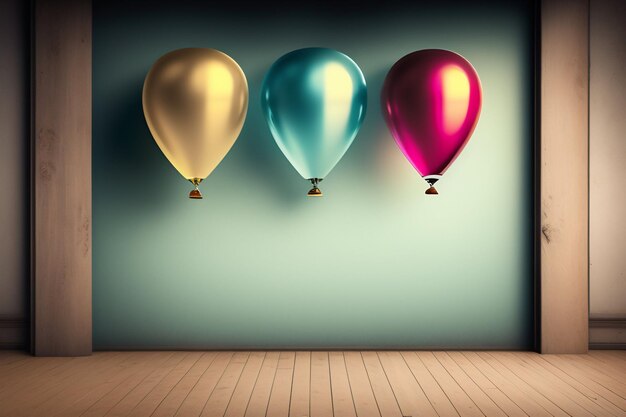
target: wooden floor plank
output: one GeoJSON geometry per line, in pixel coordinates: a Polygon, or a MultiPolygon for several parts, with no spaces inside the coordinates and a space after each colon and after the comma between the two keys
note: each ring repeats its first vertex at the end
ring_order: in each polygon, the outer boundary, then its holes
{"type": "Polygon", "coordinates": [[[205,405],[201,415],[203,417],[222,417],[226,411],[236,387],[250,355],[250,352],[236,352],[233,357],[205,405]]]}
{"type": "Polygon", "coordinates": [[[596,409],[595,415],[604,415],[621,416],[624,412],[613,404],[591,390],[579,381],[571,377],[551,364],[544,361],[543,363],[538,361],[539,354],[524,352],[516,352],[515,356],[519,357],[526,364],[542,375],[541,377],[551,382],[552,386],[556,387],[566,392],[569,397],[575,400],[580,396],[583,403],[589,401],[597,405],[600,409],[596,409]],[[550,374],[542,373],[545,372],[550,374]]]}
{"type": "Polygon", "coordinates": [[[130,392],[143,382],[147,376],[151,374],[155,369],[160,367],[173,356],[173,352],[163,352],[160,360],[154,360],[127,379],[123,381],[95,402],[82,412],[81,417],[102,417],[110,410],[130,392]]]}
{"type": "Polygon", "coordinates": [[[417,381],[424,391],[427,397],[437,412],[441,416],[458,416],[459,414],[451,401],[427,368],[415,353],[416,352],[402,352],[402,356],[417,381]]]}
{"type": "Polygon", "coordinates": [[[455,362],[458,367],[490,398],[509,417],[522,417],[527,415],[524,411],[493,383],[460,352],[446,352],[446,355],[455,362]]]}
{"type": "Polygon", "coordinates": [[[445,417],[458,415],[499,417],[550,416],[626,416],[626,354],[622,352],[591,352],[585,355],[541,355],[529,352],[427,352],[423,351],[343,352],[258,352],[97,352],[91,357],[67,358],[40,358],[0,352],[0,417],[101,417],[105,416],[196,417],[200,416],[239,417],[445,417]]]}
{"type": "Polygon", "coordinates": [[[622,360],[624,364],[625,362],[626,364],[626,350],[622,349],[624,350],[592,350],[591,352],[593,353],[598,352],[602,352],[608,354],[610,354],[617,358],[622,360]]]}
{"type": "Polygon", "coordinates": [[[196,417],[200,415],[206,403],[213,392],[223,374],[234,355],[234,352],[218,352],[215,358],[207,370],[202,376],[181,404],[175,415],[182,417],[196,417]]]}
{"type": "Polygon", "coordinates": [[[0,371],[0,401],[3,395],[13,396],[11,394],[22,390],[26,387],[32,389],[41,383],[42,379],[50,376],[63,370],[74,358],[58,357],[30,357],[26,364],[17,371],[7,371],[9,370],[0,371]]]}
{"type": "Polygon", "coordinates": [[[168,357],[167,353],[161,352],[136,352],[130,359],[132,361],[127,364],[123,363],[118,367],[114,367],[98,376],[103,378],[96,378],[68,392],[58,395],[54,402],[54,412],[50,408],[43,413],[46,417],[69,416],[80,416],[96,402],[119,385],[148,366],[153,366],[168,357]]]}
{"type": "Polygon", "coordinates": [[[572,355],[561,355],[558,360],[566,362],[581,370],[592,379],[609,389],[621,397],[626,399],[626,383],[622,382],[620,378],[610,374],[600,367],[590,365],[585,361],[572,355]]]}
{"type": "Polygon", "coordinates": [[[494,402],[482,390],[449,356],[446,352],[433,352],[434,356],[448,373],[474,403],[485,416],[493,416],[506,417],[506,413],[494,402]]]}
{"type": "Polygon", "coordinates": [[[293,376],[289,416],[295,417],[305,417],[309,415],[310,411],[309,407],[310,403],[311,352],[296,352],[293,376]]]}
{"type": "Polygon", "coordinates": [[[378,352],[378,356],[384,371],[400,407],[403,416],[429,416],[433,417],[438,415],[401,355],[397,352],[378,352]]]}
{"type": "MultiPolygon", "coordinates": [[[[88,357],[75,358],[62,372],[57,373],[55,378],[44,379],[42,383],[35,388],[25,390],[15,393],[9,397],[13,406],[10,405],[2,408],[4,412],[13,417],[23,416],[32,417],[33,409],[44,403],[68,387],[92,375],[96,375],[103,370],[117,363],[122,355],[118,354],[104,355],[106,354],[98,354],[94,358],[88,357]]],[[[7,398],[3,398],[0,402],[5,403],[7,398]]]]}
{"type": "Polygon", "coordinates": [[[436,358],[432,352],[416,352],[416,354],[437,381],[439,385],[444,391],[461,417],[479,417],[484,415],[472,400],[456,382],[436,358]]]}
{"type": "Polygon", "coordinates": [[[18,368],[24,365],[32,363],[31,359],[33,356],[23,351],[5,350],[0,349],[0,375],[4,374],[8,371],[13,369],[18,368]]]}
{"type": "Polygon", "coordinates": [[[503,376],[509,380],[527,395],[540,405],[551,414],[556,417],[565,417],[569,415],[563,410],[550,398],[544,395],[539,391],[534,388],[508,369],[487,352],[470,352],[468,354],[474,354],[480,357],[485,362],[503,376]]]}
{"type": "Polygon", "coordinates": [[[343,352],[355,407],[358,417],[380,417],[381,415],[371,386],[368,378],[366,369],[361,356],[360,352],[343,352]]]}
{"type": "MultiPolygon", "coordinates": [[[[560,408],[572,417],[583,417],[591,415],[599,415],[606,414],[602,409],[594,404],[580,404],[568,396],[569,391],[565,390],[566,384],[554,384],[550,378],[551,374],[544,370],[539,372],[519,362],[515,354],[504,352],[490,352],[489,355],[493,357],[503,365],[513,372],[518,377],[543,395],[547,397],[560,408]],[[589,405],[589,410],[584,407],[589,405]]],[[[578,396],[581,400],[584,397],[578,396]]]]}
{"type": "Polygon", "coordinates": [[[156,409],[182,379],[186,376],[196,363],[200,360],[204,353],[200,352],[191,352],[158,383],[134,408],[130,413],[134,417],[150,417],[156,409]]]}
{"type": "Polygon", "coordinates": [[[126,353],[123,355],[116,355],[115,360],[103,362],[100,367],[89,372],[77,372],[72,378],[61,381],[45,394],[46,400],[37,403],[29,402],[24,409],[15,412],[15,416],[20,416],[22,415],[32,417],[41,416],[50,417],[58,414],[68,408],[77,400],[89,393],[92,388],[112,377],[116,377],[116,374],[122,373],[135,364],[134,360],[140,358],[141,354],[126,353]]]}
{"type": "Polygon", "coordinates": [[[348,376],[345,364],[344,356],[342,352],[329,352],[329,362],[331,385],[334,416],[337,417],[356,417],[356,413],[348,376]]]}
{"type": "Polygon", "coordinates": [[[566,373],[572,377],[577,379],[586,386],[620,408],[626,410],[626,399],[617,394],[609,388],[602,384],[596,381],[596,379],[591,377],[589,373],[564,360],[562,357],[555,355],[540,355],[541,360],[545,361],[553,365],[557,368],[566,373]]]}
{"type": "Polygon", "coordinates": [[[268,352],[266,354],[253,390],[250,399],[248,406],[246,410],[245,417],[264,417],[267,411],[270,396],[273,385],[278,363],[279,352],[268,352]]]}
{"type": "Polygon", "coordinates": [[[541,355],[535,354],[529,354],[525,352],[519,352],[514,355],[521,359],[526,364],[535,371],[536,375],[544,382],[549,383],[551,387],[562,392],[572,401],[578,404],[585,409],[596,415],[624,415],[623,411],[618,407],[600,395],[587,388],[584,384],[570,377],[564,379],[559,369],[544,361],[538,362],[535,360],[541,355]]]}
{"type": "Polygon", "coordinates": [[[398,402],[386,376],[376,352],[362,352],[361,355],[366,368],[370,384],[376,400],[381,415],[385,417],[403,417],[398,402]]]}
{"type": "Polygon", "coordinates": [[[602,363],[606,364],[612,368],[618,370],[622,375],[626,374],[626,355],[620,354],[620,351],[595,351],[591,350],[593,351],[589,351],[588,357],[594,361],[592,362],[598,361],[602,363]]]}
{"type": "Polygon", "coordinates": [[[458,352],[462,355],[500,390],[526,413],[532,417],[546,417],[551,415],[548,411],[543,408],[531,395],[527,395],[526,391],[521,389],[506,377],[501,374],[495,369],[483,360],[474,352],[458,352]]]}
{"type": "Polygon", "coordinates": [[[259,375],[252,391],[246,412],[245,417],[264,417],[267,411],[267,405],[269,404],[271,391],[274,384],[274,379],[278,365],[279,352],[267,352],[263,361],[259,375]]]}
{"type": "Polygon", "coordinates": [[[583,355],[571,355],[571,358],[584,361],[587,365],[602,372],[611,377],[622,384],[626,385],[626,364],[623,364],[621,360],[616,360],[609,363],[599,359],[600,358],[587,354],[583,355]]]}
{"type": "Polygon", "coordinates": [[[122,399],[117,402],[105,415],[111,417],[120,417],[128,415],[134,408],[140,402],[174,369],[183,361],[188,354],[184,352],[174,352],[161,366],[154,368],[152,372],[139,384],[125,394],[122,399]]]}
{"type": "Polygon", "coordinates": [[[244,417],[249,402],[265,357],[265,352],[251,352],[246,364],[226,410],[224,417],[244,417]]]}
{"type": "Polygon", "coordinates": [[[182,403],[204,374],[208,370],[211,363],[215,360],[216,352],[205,352],[190,369],[186,375],[180,380],[155,409],[151,417],[173,417],[176,413],[182,403]]]}
{"type": "Polygon", "coordinates": [[[17,360],[26,360],[32,356],[26,353],[26,352],[14,350],[0,350],[0,368],[1,370],[3,365],[9,364],[17,360]]]}
{"type": "Polygon", "coordinates": [[[588,355],[594,358],[599,358],[607,363],[612,364],[617,364],[626,365],[626,350],[621,351],[619,350],[589,350],[588,355]]]}
{"type": "Polygon", "coordinates": [[[601,385],[587,379],[580,377],[575,377],[565,372],[548,361],[543,359],[541,355],[535,353],[521,352],[529,361],[533,361],[539,367],[541,367],[551,372],[563,381],[576,389],[580,393],[601,406],[613,415],[622,415],[626,410],[626,400],[620,401],[620,397],[605,388],[601,385]],[[625,409],[619,408],[620,402],[625,409]]]}
{"type": "Polygon", "coordinates": [[[39,394],[47,389],[45,385],[53,381],[57,383],[65,379],[75,373],[81,368],[87,365],[92,364],[108,355],[95,355],[91,358],[33,358],[36,363],[26,369],[23,376],[20,372],[14,373],[6,373],[6,380],[7,384],[0,392],[0,403],[9,398],[15,401],[20,394],[24,392],[26,388],[31,392],[39,394]],[[40,359],[44,359],[48,362],[57,363],[55,359],[59,359],[63,363],[40,371],[40,359]]]}
{"type": "Polygon", "coordinates": [[[279,358],[276,372],[266,414],[267,417],[289,417],[292,382],[295,362],[295,352],[281,352],[279,358]]]}
{"type": "Polygon", "coordinates": [[[3,380],[10,378],[14,375],[18,375],[22,373],[26,369],[34,367],[38,365],[37,363],[34,363],[25,356],[20,356],[0,366],[0,388],[3,380]]]}
{"type": "Polygon", "coordinates": [[[333,417],[333,406],[331,388],[331,380],[329,360],[329,356],[328,352],[311,352],[311,379],[310,402],[310,417],[333,417]]]}

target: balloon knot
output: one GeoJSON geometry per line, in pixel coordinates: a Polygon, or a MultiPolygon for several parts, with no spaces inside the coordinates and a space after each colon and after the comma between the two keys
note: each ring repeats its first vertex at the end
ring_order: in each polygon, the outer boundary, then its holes
{"type": "Polygon", "coordinates": [[[430,195],[438,195],[438,192],[435,187],[431,185],[425,192],[425,194],[430,195]]]}
{"type": "Polygon", "coordinates": [[[201,183],[203,179],[199,178],[188,179],[195,187],[191,192],[190,190],[189,197],[191,199],[202,199],[203,197],[198,187],[200,183],[201,183]]]}
{"type": "Polygon", "coordinates": [[[203,197],[199,189],[195,189],[191,191],[190,190],[189,197],[191,199],[202,199],[203,197]]]}
{"type": "Polygon", "coordinates": [[[430,195],[438,195],[438,192],[434,186],[438,181],[440,177],[439,175],[430,175],[426,177],[424,177],[424,178],[430,187],[426,190],[425,194],[430,195]]]}
{"type": "Polygon", "coordinates": [[[309,191],[308,190],[307,196],[312,197],[322,197],[323,195],[322,191],[319,189],[317,185],[323,180],[318,178],[317,178],[313,178],[309,180],[313,186],[309,191]]]}
{"type": "Polygon", "coordinates": [[[322,197],[323,195],[323,194],[319,188],[314,186],[314,187],[309,190],[307,194],[307,196],[312,197],[322,197]]]}

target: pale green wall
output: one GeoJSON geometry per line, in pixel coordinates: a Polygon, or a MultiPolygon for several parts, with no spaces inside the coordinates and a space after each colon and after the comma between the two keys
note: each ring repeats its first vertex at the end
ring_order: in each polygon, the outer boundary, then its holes
{"type": "Polygon", "coordinates": [[[294,1],[292,6],[255,7],[244,15],[233,6],[191,5],[181,1],[164,4],[108,1],[96,3],[94,16],[93,239],[94,248],[93,305],[95,347],[452,347],[528,348],[532,342],[532,18],[527,2],[499,2],[481,7],[472,2],[427,7],[414,2],[361,9],[308,6],[294,1]],[[140,98],[143,78],[156,58],[171,50],[189,46],[220,48],[238,61],[249,79],[250,97],[249,115],[237,144],[203,185],[204,201],[188,201],[189,185],[170,165],[151,138],[143,117],[140,98]],[[277,148],[262,117],[259,99],[261,79],[272,62],[286,52],[307,46],[327,46],[349,54],[362,69],[369,86],[368,115],[352,147],[323,183],[324,198],[306,199],[307,186],[277,148]],[[476,66],[484,88],[484,109],[472,141],[438,185],[439,197],[424,196],[426,185],[401,154],[384,125],[378,101],[383,78],[390,66],[408,52],[426,48],[443,48],[460,52],[476,66]]]}

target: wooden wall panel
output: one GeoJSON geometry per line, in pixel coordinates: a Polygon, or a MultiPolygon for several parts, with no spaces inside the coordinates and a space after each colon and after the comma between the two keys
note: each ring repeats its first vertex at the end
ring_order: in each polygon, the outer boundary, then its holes
{"type": "Polygon", "coordinates": [[[541,5],[541,86],[540,99],[541,175],[540,188],[541,210],[541,353],[575,353],[586,352],[588,348],[588,91],[589,67],[588,54],[589,0],[542,0],[541,5]]]}
{"type": "Polygon", "coordinates": [[[37,355],[66,356],[89,355],[92,348],[91,272],[91,108],[91,37],[92,30],[91,1],[77,0],[36,0],[34,4],[33,136],[33,213],[32,274],[33,352],[37,355]]]}

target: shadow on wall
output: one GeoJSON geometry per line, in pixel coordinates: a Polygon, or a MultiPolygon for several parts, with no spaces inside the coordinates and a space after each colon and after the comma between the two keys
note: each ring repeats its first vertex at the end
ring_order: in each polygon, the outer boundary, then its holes
{"type": "Polygon", "coordinates": [[[176,172],[161,152],[151,135],[143,114],[142,101],[143,74],[125,88],[119,88],[121,94],[114,107],[116,113],[110,116],[111,123],[106,125],[103,135],[108,140],[95,142],[94,151],[98,155],[93,162],[99,166],[93,170],[97,173],[107,172],[106,177],[93,176],[98,183],[97,187],[108,188],[103,194],[114,193],[131,205],[141,208],[154,208],[156,203],[162,203],[160,196],[165,188],[163,184],[171,181],[176,178],[176,172]],[[113,172],[109,169],[114,166],[113,172]]]}
{"type": "Polygon", "coordinates": [[[359,156],[356,159],[367,161],[358,165],[362,173],[363,178],[369,181],[382,181],[386,176],[388,170],[381,159],[386,156],[379,151],[394,141],[385,123],[381,109],[380,98],[380,94],[388,69],[380,69],[372,74],[365,74],[368,91],[368,105],[366,118],[362,127],[349,152],[354,152],[354,156],[359,156]]]}
{"type": "Polygon", "coordinates": [[[249,170],[254,182],[265,191],[271,192],[280,204],[301,204],[302,196],[308,189],[305,181],[290,164],[276,144],[268,127],[260,103],[260,92],[266,70],[257,70],[247,75],[249,86],[249,105],[246,120],[239,138],[231,151],[236,159],[240,152],[247,163],[243,165],[249,170]]]}

